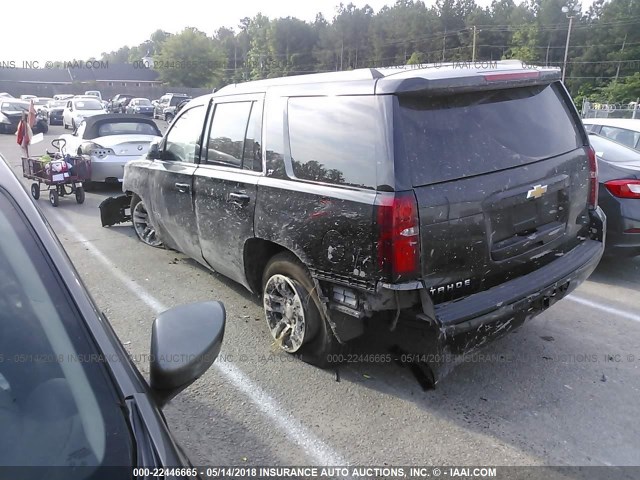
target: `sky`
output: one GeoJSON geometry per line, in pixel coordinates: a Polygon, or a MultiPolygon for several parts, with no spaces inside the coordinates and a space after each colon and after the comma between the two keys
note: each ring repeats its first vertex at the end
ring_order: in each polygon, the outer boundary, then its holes
{"type": "MultiPolygon", "coordinates": [[[[331,21],[341,0],[187,0],[172,1],[166,0],[101,0],[67,0],[60,2],[45,0],[28,0],[29,8],[25,10],[21,2],[10,0],[3,0],[2,16],[6,19],[30,16],[32,30],[25,36],[25,22],[16,21],[3,22],[2,32],[5,39],[16,39],[15,43],[0,42],[0,69],[4,62],[39,62],[40,69],[46,61],[70,61],[74,59],[100,58],[102,52],[114,51],[125,45],[136,46],[148,39],[155,30],[160,29],[176,34],[186,27],[196,27],[211,36],[220,27],[233,27],[236,31],[241,18],[254,16],[259,12],[271,18],[292,16],[306,21],[314,21],[317,12],[322,12],[326,19],[331,21]]],[[[377,12],[385,5],[393,5],[394,0],[351,0],[358,8],[368,4],[377,12]]],[[[477,4],[484,7],[490,4],[492,0],[476,0],[477,4]]],[[[426,0],[428,6],[436,0],[426,0]]],[[[342,0],[347,5],[350,0],[342,0]]]]}

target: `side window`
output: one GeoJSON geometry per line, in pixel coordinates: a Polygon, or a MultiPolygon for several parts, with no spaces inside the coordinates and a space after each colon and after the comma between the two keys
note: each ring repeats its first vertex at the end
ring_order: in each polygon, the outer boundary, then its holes
{"type": "Polygon", "coordinates": [[[252,106],[245,140],[242,165],[243,169],[257,171],[262,171],[262,159],[261,138],[262,126],[263,106],[262,101],[255,101],[252,106]]]}
{"type": "Polygon", "coordinates": [[[620,143],[627,146],[634,148],[640,136],[640,133],[625,129],[619,128],[614,127],[602,126],[601,133],[604,136],[620,143]]]}
{"type": "Polygon", "coordinates": [[[242,164],[245,137],[250,113],[253,102],[246,102],[224,103],[216,105],[208,140],[207,147],[207,162],[210,163],[241,168],[242,164]]]}
{"type": "Polygon", "coordinates": [[[291,160],[295,177],[301,179],[334,184],[340,184],[368,188],[375,188],[377,163],[382,161],[384,149],[377,100],[374,96],[310,97],[290,98],[288,104],[288,119],[291,160]]]}
{"type": "Polygon", "coordinates": [[[206,111],[205,106],[196,106],[184,112],[174,123],[165,140],[164,154],[163,160],[194,163],[199,159],[200,147],[200,142],[206,111]]]}

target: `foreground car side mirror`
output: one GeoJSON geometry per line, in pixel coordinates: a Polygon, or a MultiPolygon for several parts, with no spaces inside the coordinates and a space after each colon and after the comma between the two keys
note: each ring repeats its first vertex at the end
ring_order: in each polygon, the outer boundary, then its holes
{"type": "Polygon", "coordinates": [[[207,371],[219,354],[223,340],[226,317],[224,306],[221,302],[210,301],[189,304],[175,307],[160,314],[153,323],[150,354],[150,387],[159,407],[163,406],[207,371]]]}
{"type": "Polygon", "coordinates": [[[160,146],[159,147],[159,142],[155,141],[150,145],[150,146],[146,156],[147,159],[152,160],[156,159],[160,159],[161,155],[160,146]]]}

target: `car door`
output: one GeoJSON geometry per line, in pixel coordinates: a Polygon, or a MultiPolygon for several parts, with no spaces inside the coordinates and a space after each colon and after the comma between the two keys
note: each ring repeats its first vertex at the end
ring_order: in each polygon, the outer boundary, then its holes
{"type": "Polygon", "coordinates": [[[162,142],[160,159],[153,161],[149,168],[150,202],[157,229],[165,245],[178,250],[201,262],[202,258],[193,202],[193,178],[200,155],[200,147],[207,107],[203,105],[197,105],[184,112],[171,127],[162,142]]]}
{"type": "Polygon", "coordinates": [[[244,272],[244,243],[254,236],[254,216],[258,181],[262,173],[262,123],[263,97],[251,95],[216,100],[209,116],[201,162],[194,179],[194,191],[195,209],[203,258],[215,270],[247,286],[244,272]]]}

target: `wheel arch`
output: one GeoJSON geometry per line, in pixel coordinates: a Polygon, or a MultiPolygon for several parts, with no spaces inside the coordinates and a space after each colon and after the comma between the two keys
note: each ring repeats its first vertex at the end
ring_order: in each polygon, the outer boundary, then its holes
{"type": "Polygon", "coordinates": [[[261,295],[262,291],[262,277],[268,263],[271,258],[281,252],[289,252],[296,255],[285,247],[274,242],[260,238],[250,238],[245,242],[243,256],[245,276],[248,286],[252,292],[261,295]]]}

